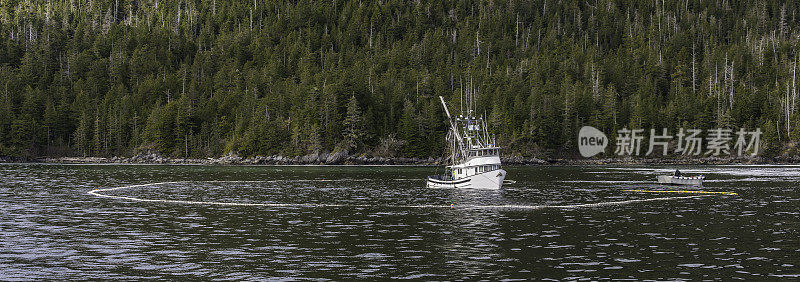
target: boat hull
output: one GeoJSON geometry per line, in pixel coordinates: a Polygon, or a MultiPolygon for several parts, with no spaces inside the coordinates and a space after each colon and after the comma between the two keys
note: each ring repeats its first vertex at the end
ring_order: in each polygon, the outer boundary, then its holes
{"type": "Polygon", "coordinates": [[[703,176],[688,177],[682,176],[678,176],[662,175],[657,177],[658,182],[659,184],[674,185],[683,185],[698,186],[702,186],[703,181],[705,177],[703,176]]]}
{"type": "Polygon", "coordinates": [[[443,180],[432,177],[428,177],[427,182],[427,187],[432,188],[465,188],[488,189],[499,189],[502,187],[503,181],[506,175],[506,171],[501,169],[486,172],[462,178],[450,180],[443,180]]]}

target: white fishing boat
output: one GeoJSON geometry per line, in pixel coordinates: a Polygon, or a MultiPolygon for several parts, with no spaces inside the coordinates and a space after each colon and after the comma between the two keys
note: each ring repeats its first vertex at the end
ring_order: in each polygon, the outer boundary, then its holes
{"type": "Polygon", "coordinates": [[[673,175],[661,175],[657,177],[658,182],[659,184],[674,185],[683,185],[702,186],[705,176],[701,175],[697,176],[685,176],[680,173],[677,169],[673,175]]]}
{"type": "Polygon", "coordinates": [[[450,126],[447,136],[449,156],[448,157],[450,164],[445,167],[445,173],[427,177],[427,187],[501,189],[506,173],[502,168],[499,154],[501,148],[495,145],[495,138],[489,134],[484,118],[474,117],[471,108],[464,113],[462,105],[462,114],[455,118],[451,117],[444,99],[440,96],[440,100],[447,115],[450,126]]]}

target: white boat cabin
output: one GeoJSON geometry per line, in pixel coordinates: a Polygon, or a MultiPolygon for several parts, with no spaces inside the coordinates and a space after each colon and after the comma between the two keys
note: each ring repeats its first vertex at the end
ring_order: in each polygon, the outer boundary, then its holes
{"type": "Polygon", "coordinates": [[[501,162],[499,156],[500,147],[490,147],[486,148],[482,148],[470,149],[467,153],[465,162],[447,167],[454,180],[494,171],[502,170],[501,162]]]}

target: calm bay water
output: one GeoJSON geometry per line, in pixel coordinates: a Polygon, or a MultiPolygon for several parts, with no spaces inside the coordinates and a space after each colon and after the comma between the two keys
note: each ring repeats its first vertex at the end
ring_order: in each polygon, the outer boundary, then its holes
{"type": "Polygon", "coordinates": [[[707,175],[705,191],[736,191],[737,196],[718,195],[575,209],[539,209],[477,208],[486,205],[563,205],[682,196],[625,192],[629,189],[665,189],[653,183],[657,174],[668,174],[673,167],[508,167],[508,179],[518,181],[499,190],[425,189],[423,177],[441,171],[434,167],[290,167],[0,164],[0,280],[57,278],[122,279],[152,278],[291,279],[413,278],[443,280],[474,279],[578,278],[655,279],[800,279],[800,166],[734,166],[680,167],[683,173],[707,175]],[[182,182],[125,188],[102,193],[137,198],[236,203],[276,203],[297,204],[285,207],[239,206],[145,202],[97,197],[86,193],[94,189],[174,181],[182,182]]]}

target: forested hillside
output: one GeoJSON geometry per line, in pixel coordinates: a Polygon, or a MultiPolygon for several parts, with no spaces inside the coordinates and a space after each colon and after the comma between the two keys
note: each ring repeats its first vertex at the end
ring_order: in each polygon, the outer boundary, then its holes
{"type": "Polygon", "coordinates": [[[576,134],[581,125],[592,125],[610,134],[622,128],[762,128],[767,155],[789,152],[800,135],[798,108],[797,70],[800,33],[798,2],[748,0],[676,1],[546,0],[524,1],[268,1],[192,0],[94,1],[90,0],[0,1],[0,156],[128,156],[152,150],[166,156],[201,158],[228,154],[293,156],[346,150],[352,154],[419,157],[442,156],[446,126],[445,117],[437,96],[444,96],[457,111],[461,92],[473,88],[478,98],[478,111],[486,115],[507,154],[542,157],[575,156],[576,134]]]}

